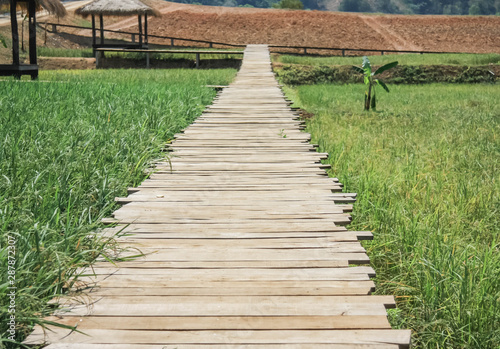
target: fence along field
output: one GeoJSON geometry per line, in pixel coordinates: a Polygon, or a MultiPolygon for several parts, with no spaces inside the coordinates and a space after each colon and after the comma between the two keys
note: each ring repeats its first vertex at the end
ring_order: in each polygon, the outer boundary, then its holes
{"type": "Polygon", "coordinates": [[[19,348],[17,344],[8,343],[8,320],[7,275],[9,236],[16,239],[16,312],[17,328],[15,339],[20,342],[40,315],[47,315],[51,310],[45,303],[64,290],[66,281],[74,275],[76,268],[93,260],[97,254],[107,248],[106,241],[88,238],[88,233],[99,226],[98,221],[113,211],[115,197],[124,195],[128,186],[138,185],[145,177],[144,172],[151,160],[165,156],[159,152],[168,139],[192,122],[213,99],[215,91],[205,85],[227,85],[232,79],[236,70],[180,70],[130,71],[120,70],[102,71],[66,71],[42,72],[39,82],[0,81],[0,125],[0,236],[1,246],[0,261],[1,347],[19,348]]]}
{"type": "Polygon", "coordinates": [[[344,183],[346,192],[359,192],[351,229],[374,231],[374,240],[365,244],[377,274],[376,282],[378,294],[395,294],[399,307],[391,315],[391,324],[397,328],[412,328],[414,348],[498,348],[500,344],[500,290],[498,278],[500,272],[499,231],[500,186],[498,177],[500,161],[500,106],[497,101],[500,89],[497,85],[487,84],[461,85],[437,84],[416,86],[390,85],[391,93],[379,95],[378,112],[363,113],[363,84],[300,86],[286,91],[288,95],[299,106],[316,115],[308,123],[307,132],[312,133],[312,141],[320,145],[320,151],[330,153],[331,173],[344,183]]]}

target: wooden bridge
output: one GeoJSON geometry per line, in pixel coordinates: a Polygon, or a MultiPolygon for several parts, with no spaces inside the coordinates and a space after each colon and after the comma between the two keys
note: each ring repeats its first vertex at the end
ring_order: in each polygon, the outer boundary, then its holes
{"type": "MultiPolygon", "coordinates": [[[[315,348],[354,349],[409,348],[410,330],[391,330],[385,309],[396,306],[392,296],[370,295],[375,285],[370,279],[374,274],[365,251],[358,240],[372,238],[369,232],[348,231],[344,226],[349,223],[354,195],[341,193],[341,184],[335,179],[327,177],[320,160],[326,157],[308,143],[309,135],[300,131],[301,123],[289,107],[272,73],[268,48],[262,45],[253,45],[246,48],[242,67],[234,82],[225,89],[197,121],[178,136],[171,146],[172,163],[160,162],[151,177],[138,187],[131,189],[129,197],[117,199],[124,205],[113,214],[117,227],[106,229],[105,234],[112,234],[122,229],[126,234],[118,239],[119,245],[135,247],[147,255],[140,258],[113,264],[103,261],[96,264],[80,282],[95,286],[82,294],[61,301],[64,307],[50,320],[77,327],[77,332],[54,327],[44,332],[38,325],[25,342],[33,344],[48,343],[47,349],[168,349],[223,348],[296,349],[315,348]]],[[[122,256],[138,254],[133,249],[122,256]]]]}

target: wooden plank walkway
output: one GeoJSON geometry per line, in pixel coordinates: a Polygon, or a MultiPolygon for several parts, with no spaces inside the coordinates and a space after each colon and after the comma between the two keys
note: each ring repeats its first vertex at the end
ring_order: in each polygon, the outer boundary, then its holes
{"type": "Polygon", "coordinates": [[[349,224],[354,194],[341,193],[341,185],[336,179],[328,178],[320,162],[327,155],[318,153],[308,142],[309,135],[300,131],[300,123],[287,104],[271,70],[268,47],[261,45],[250,45],[245,51],[243,64],[234,82],[224,90],[202,116],[171,143],[172,163],[159,162],[152,176],[137,188],[131,188],[129,197],[117,199],[124,205],[114,213],[113,221],[120,225],[106,229],[105,234],[113,234],[122,229],[125,234],[117,240],[120,245],[134,247],[122,257],[136,255],[138,249],[147,255],[140,258],[113,264],[104,261],[96,263],[79,282],[79,286],[97,285],[81,295],[61,300],[64,306],[51,320],[76,327],[81,333],[58,328],[45,332],[37,326],[25,343],[49,343],[47,349],[133,349],[258,348],[285,349],[325,348],[354,349],[408,348],[410,341],[410,330],[391,330],[385,309],[395,306],[393,296],[372,296],[374,269],[365,265],[370,261],[358,240],[372,238],[369,232],[348,231],[343,225],[349,224]]]}

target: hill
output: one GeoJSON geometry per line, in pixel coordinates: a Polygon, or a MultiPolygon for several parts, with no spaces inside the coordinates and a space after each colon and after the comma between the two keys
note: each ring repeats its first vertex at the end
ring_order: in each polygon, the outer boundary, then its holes
{"type": "MultiPolygon", "coordinates": [[[[500,13],[500,0],[401,0],[302,0],[304,8],[314,10],[322,10],[356,12],[376,12],[398,14],[434,14],[457,15],[494,15],[500,13]]],[[[176,3],[197,4],[216,6],[269,8],[280,0],[177,0],[176,3]]]]}

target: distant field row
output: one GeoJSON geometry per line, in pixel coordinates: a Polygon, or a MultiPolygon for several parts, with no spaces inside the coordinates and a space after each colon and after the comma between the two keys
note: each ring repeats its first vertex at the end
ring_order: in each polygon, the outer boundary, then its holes
{"type": "MultiPolygon", "coordinates": [[[[89,58],[94,57],[91,48],[79,49],[64,49],[54,48],[38,47],[38,56],[43,57],[85,57],[89,58]]],[[[208,52],[201,57],[204,59],[241,59],[242,55],[226,54],[209,55],[209,51],[224,51],[219,49],[179,47],[174,47],[167,50],[189,50],[204,51],[208,52]]],[[[169,53],[152,53],[149,58],[154,59],[169,60],[176,59],[193,59],[193,54],[169,53]]],[[[106,52],[106,57],[112,58],[117,57],[133,59],[144,59],[145,55],[144,53],[128,53],[106,52]]],[[[242,49],[230,49],[229,51],[242,51],[242,49]]]]}
{"type": "MultiPolygon", "coordinates": [[[[374,56],[369,56],[370,60],[381,65],[396,60],[403,65],[477,65],[500,64],[500,54],[396,54],[382,56],[378,55],[374,56]]],[[[345,57],[333,56],[329,57],[317,56],[278,54],[272,54],[273,62],[288,64],[315,65],[360,65],[361,57],[345,57]]],[[[92,53],[92,49],[62,49],[39,47],[38,52],[39,56],[46,57],[93,57],[92,53]]],[[[166,60],[187,58],[192,60],[192,55],[186,54],[151,54],[152,58],[166,60]]],[[[119,57],[135,59],[143,59],[144,54],[138,53],[107,53],[107,57],[119,57]]],[[[214,55],[204,54],[203,59],[241,59],[241,55],[214,55]]],[[[190,49],[185,47],[175,47],[171,49],[183,50],[190,49]]],[[[208,52],[211,49],[202,49],[208,52]]],[[[192,48],[198,50],[201,48],[192,48]]],[[[233,51],[239,49],[230,49],[233,51]]]]}
{"type": "MultiPolygon", "coordinates": [[[[500,54],[396,54],[384,55],[368,56],[370,60],[373,64],[382,65],[397,60],[402,65],[477,65],[500,64],[500,54]]],[[[272,56],[274,62],[288,64],[315,65],[361,65],[362,61],[360,57],[341,57],[337,56],[327,57],[314,56],[294,55],[280,55],[276,54],[272,56]]]]}

